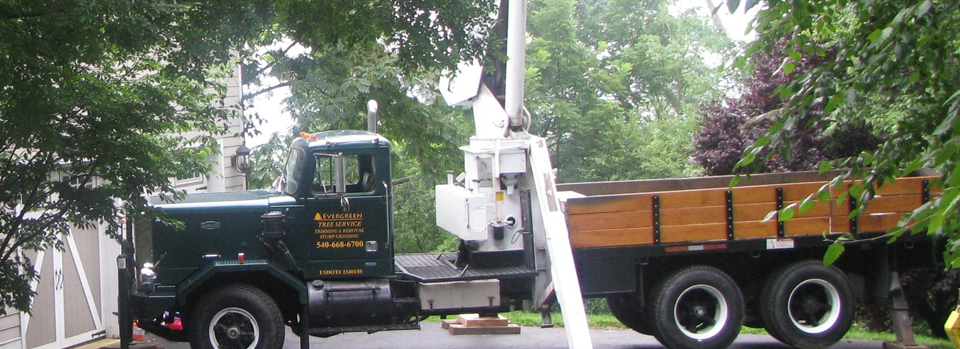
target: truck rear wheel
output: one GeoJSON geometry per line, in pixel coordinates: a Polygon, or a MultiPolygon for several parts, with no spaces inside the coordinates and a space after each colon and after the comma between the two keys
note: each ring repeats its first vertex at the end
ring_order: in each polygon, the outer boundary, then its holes
{"type": "Polygon", "coordinates": [[[223,287],[212,292],[201,300],[197,309],[189,321],[189,331],[191,349],[278,349],[282,347],[284,338],[284,331],[281,314],[277,305],[266,293],[252,286],[238,284],[223,287]]]}
{"type": "Polygon", "coordinates": [[[637,295],[629,294],[607,296],[606,301],[612,315],[624,325],[639,333],[647,335],[652,335],[651,327],[648,320],[649,314],[643,309],[637,295]]]}
{"type": "Polygon", "coordinates": [[[793,264],[772,275],[764,287],[761,297],[761,312],[768,332],[783,343],[799,348],[825,348],[839,341],[849,329],[853,320],[852,292],[846,277],[837,267],[825,267],[820,260],[809,260],[793,264]]]}
{"type": "Polygon", "coordinates": [[[735,340],[739,333],[743,318],[743,298],[736,284],[727,274],[716,268],[704,266],[693,266],[679,271],[662,280],[654,292],[653,311],[654,336],[663,344],[671,349],[718,348],[726,348],[735,340]]]}

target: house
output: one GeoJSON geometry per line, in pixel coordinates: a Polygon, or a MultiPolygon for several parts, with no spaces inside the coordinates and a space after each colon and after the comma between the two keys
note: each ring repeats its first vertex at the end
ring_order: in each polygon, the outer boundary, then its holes
{"type": "MultiPolygon", "coordinates": [[[[0,316],[0,349],[25,349],[29,348],[56,349],[68,347],[104,337],[119,337],[119,330],[117,316],[117,287],[118,283],[117,258],[120,254],[120,244],[107,237],[102,226],[91,229],[72,228],[71,233],[63,238],[64,251],[24,251],[23,255],[31,258],[42,278],[31,286],[38,293],[33,301],[32,314],[18,313],[8,308],[6,316],[0,316]]],[[[229,130],[224,136],[217,136],[220,153],[209,158],[213,168],[210,173],[193,175],[188,178],[171,179],[177,188],[189,192],[212,192],[245,190],[245,176],[235,166],[233,156],[243,140],[240,135],[243,128],[242,113],[238,109],[230,123],[229,130]]],[[[238,66],[227,80],[227,93],[225,97],[225,106],[239,106],[241,93],[238,66]]],[[[50,175],[60,178],[62,174],[55,173],[50,175]]],[[[90,185],[99,185],[95,178],[90,185]]]]}

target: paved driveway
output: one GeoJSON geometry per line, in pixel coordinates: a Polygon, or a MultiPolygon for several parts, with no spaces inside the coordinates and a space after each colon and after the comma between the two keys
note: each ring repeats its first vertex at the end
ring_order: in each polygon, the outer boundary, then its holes
{"type": "MultiPolygon", "coordinates": [[[[330,348],[347,349],[351,348],[374,349],[429,349],[472,348],[491,349],[498,348],[539,349],[566,348],[565,331],[561,328],[544,329],[533,327],[524,327],[519,335],[462,335],[454,336],[441,329],[439,323],[423,322],[419,331],[391,331],[372,334],[360,333],[349,333],[326,338],[310,337],[311,348],[330,348]]],[[[594,349],[644,349],[663,348],[653,337],[626,330],[590,330],[594,349]]],[[[740,335],[731,348],[750,349],[766,349],[789,348],[769,336],[753,335],[740,335]]],[[[842,340],[830,349],[878,349],[882,347],[882,342],[842,340]]],[[[284,349],[299,349],[299,338],[288,331],[286,336],[284,349]]],[[[157,339],[159,346],[168,349],[189,349],[188,343],[171,343],[157,339]]]]}

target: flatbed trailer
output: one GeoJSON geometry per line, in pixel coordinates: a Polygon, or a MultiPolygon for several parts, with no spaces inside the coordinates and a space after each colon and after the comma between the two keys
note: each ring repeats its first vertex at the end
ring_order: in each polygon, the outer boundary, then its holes
{"type": "Polygon", "coordinates": [[[862,213],[849,217],[857,202],[840,196],[842,190],[832,190],[828,202],[816,202],[810,209],[781,222],[773,211],[799,203],[828,183],[833,174],[822,175],[812,172],[744,176],[737,186],[730,188],[731,176],[678,179],[558,184],[558,190],[568,192],[565,208],[570,240],[584,297],[605,297],[615,317],[638,332],[654,335],[669,347],[690,347],[699,342],[705,347],[723,347],[736,336],[740,324],[766,329],[779,340],[796,347],[813,348],[826,346],[842,338],[851,324],[854,299],[875,298],[890,301],[891,285],[900,285],[896,275],[897,266],[937,264],[938,246],[927,237],[903,236],[891,245],[884,234],[904,216],[940,193],[929,184],[938,177],[929,175],[901,178],[875,189],[875,195],[862,213]],[[824,267],[822,261],[829,244],[846,233],[855,238],[832,267],[824,267]]]}

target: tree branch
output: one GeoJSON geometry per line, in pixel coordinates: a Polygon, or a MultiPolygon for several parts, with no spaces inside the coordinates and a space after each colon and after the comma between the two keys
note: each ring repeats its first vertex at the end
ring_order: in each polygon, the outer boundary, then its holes
{"type": "Polygon", "coordinates": [[[409,182],[414,178],[416,177],[414,176],[410,176],[406,177],[400,178],[392,181],[392,185],[396,186],[402,184],[409,182]]]}
{"type": "MultiPolygon", "coordinates": [[[[263,73],[270,68],[276,65],[278,61],[279,60],[274,60],[274,62],[272,62],[266,65],[254,74],[259,75],[263,73]]],[[[294,41],[290,44],[290,45],[281,51],[281,54],[284,56],[296,45],[300,42],[294,41]]]]}
{"type": "Polygon", "coordinates": [[[247,95],[244,95],[242,98],[243,101],[249,100],[257,96],[271,91],[276,89],[285,87],[290,86],[290,82],[285,82],[278,84],[252,93],[247,95]]]}

